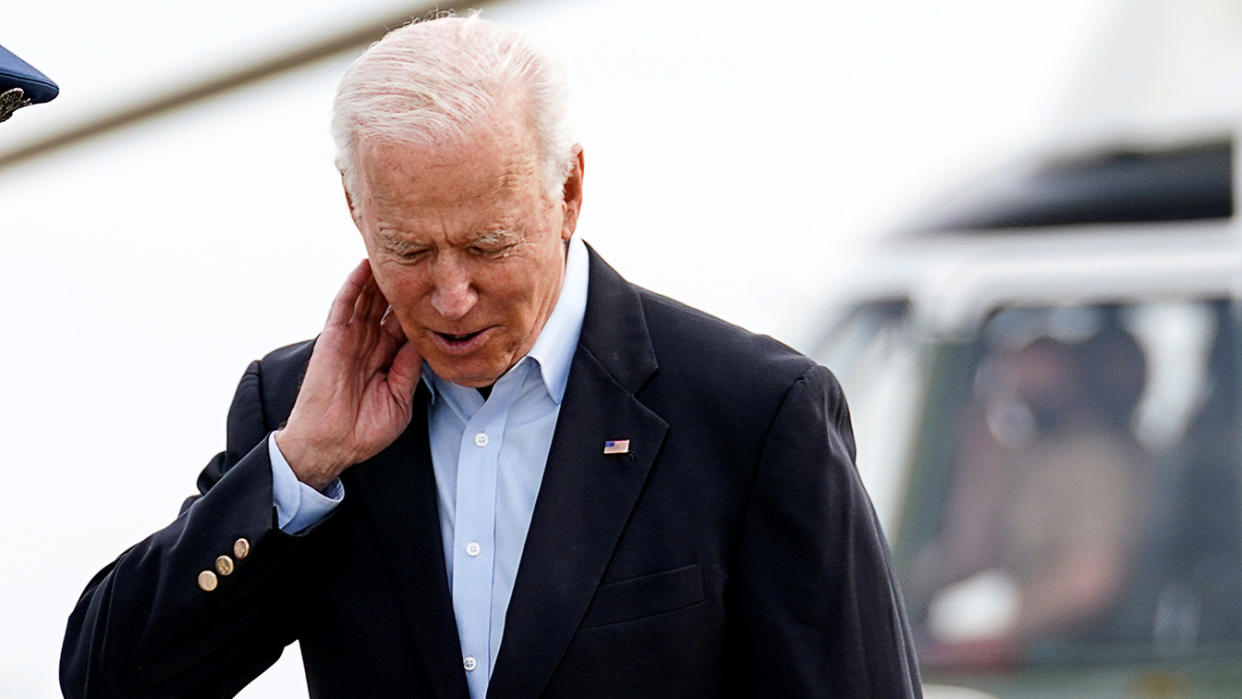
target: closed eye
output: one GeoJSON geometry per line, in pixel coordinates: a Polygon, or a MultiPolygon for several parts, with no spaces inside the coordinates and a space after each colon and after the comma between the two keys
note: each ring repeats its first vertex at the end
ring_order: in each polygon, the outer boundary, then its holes
{"type": "Polygon", "coordinates": [[[474,245],[470,247],[470,251],[474,254],[479,256],[498,257],[503,257],[513,250],[516,245],[510,244],[505,245],[489,246],[474,245]]]}

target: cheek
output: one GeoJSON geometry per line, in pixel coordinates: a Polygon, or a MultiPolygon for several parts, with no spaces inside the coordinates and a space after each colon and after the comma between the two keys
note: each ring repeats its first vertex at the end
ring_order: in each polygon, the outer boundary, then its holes
{"type": "Polygon", "coordinates": [[[395,288],[391,276],[385,272],[382,266],[378,266],[372,261],[372,271],[378,287],[385,298],[391,303],[395,295],[395,288]]]}
{"type": "Polygon", "coordinates": [[[378,287],[383,295],[400,315],[407,315],[412,312],[423,294],[422,290],[423,284],[418,276],[411,274],[408,269],[394,265],[382,265],[375,266],[373,262],[373,271],[378,287]]]}

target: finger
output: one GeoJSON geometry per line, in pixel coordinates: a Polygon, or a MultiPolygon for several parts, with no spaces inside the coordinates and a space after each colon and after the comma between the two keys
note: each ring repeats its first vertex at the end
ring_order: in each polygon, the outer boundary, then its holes
{"type": "Polygon", "coordinates": [[[353,312],[355,304],[364,287],[367,280],[372,278],[368,259],[363,259],[351,272],[333,300],[326,323],[326,327],[338,326],[348,324],[353,312]]]}
{"type": "Polygon", "coordinates": [[[379,294],[376,281],[372,275],[364,284],[354,303],[351,313],[351,322],[373,323],[378,321],[378,317],[373,318],[371,309],[375,301],[375,297],[379,294]]]}
{"type": "Polygon", "coordinates": [[[370,295],[370,302],[367,311],[367,317],[372,322],[378,323],[382,321],[385,312],[389,304],[378,284],[378,279],[376,281],[374,294],[370,295]]]}
{"type": "Polygon", "coordinates": [[[388,375],[388,384],[393,396],[404,405],[408,405],[412,399],[417,383],[420,377],[422,359],[413,343],[406,342],[400,346],[389,368],[388,375]]]}

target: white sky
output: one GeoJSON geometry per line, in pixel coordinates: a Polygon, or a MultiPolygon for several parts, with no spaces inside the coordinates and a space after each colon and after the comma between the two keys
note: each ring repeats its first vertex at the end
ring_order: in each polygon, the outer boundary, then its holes
{"type": "MultiPolygon", "coordinates": [[[[244,365],[272,348],[314,335],[338,283],[362,253],[340,197],[326,126],[330,93],[350,56],[341,56],[0,173],[0,296],[7,327],[0,348],[0,442],[6,450],[8,502],[0,511],[4,556],[0,565],[0,696],[57,697],[56,666],[65,620],[90,575],[130,544],[171,520],[202,466],[222,445],[225,410],[244,365]]],[[[907,218],[944,185],[1057,135],[1047,131],[1090,45],[1122,0],[790,2],[762,12],[755,3],[679,2],[638,10],[632,1],[545,1],[491,5],[488,16],[523,29],[562,58],[570,72],[573,120],[586,152],[586,201],[579,232],[628,278],[749,327],[798,343],[815,334],[811,323],[866,239],[907,218]]],[[[390,2],[221,2],[195,5],[127,0],[111,3],[12,3],[0,12],[0,42],[62,83],[60,100],[20,112],[0,129],[0,151],[141,91],[282,47],[390,2]]],[[[304,695],[300,670],[287,656],[279,667],[243,693],[250,698],[304,695]]]]}

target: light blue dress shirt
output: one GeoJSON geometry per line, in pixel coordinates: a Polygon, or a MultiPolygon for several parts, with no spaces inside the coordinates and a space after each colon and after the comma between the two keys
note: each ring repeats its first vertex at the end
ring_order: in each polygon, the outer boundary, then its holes
{"type": "MultiPolygon", "coordinates": [[[[557,302],[530,352],[496,381],[486,402],[476,389],[459,386],[435,375],[425,363],[421,377],[432,393],[428,411],[430,447],[437,488],[442,542],[468,686],[472,699],[484,699],[503,635],[505,617],[585,314],[588,283],[588,261],[585,245],[575,237],[569,245],[565,276],[557,302]]],[[[297,480],[271,436],[269,442],[278,525],[293,534],[324,518],[345,496],[338,479],[321,493],[297,480]]]]}

